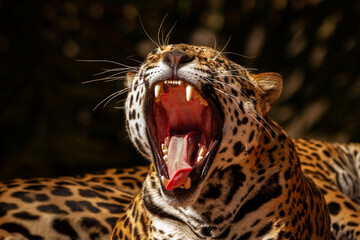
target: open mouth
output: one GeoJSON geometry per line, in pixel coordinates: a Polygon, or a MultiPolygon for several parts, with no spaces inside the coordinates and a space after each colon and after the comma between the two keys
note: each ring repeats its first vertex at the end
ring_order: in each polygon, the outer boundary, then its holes
{"type": "Polygon", "coordinates": [[[168,80],[157,82],[153,87],[149,98],[148,113],[149,123],[148,132],[154,153],[157,170],[162,183],[164,192],[168,194],[178,192],[191,191],[191,189],[195,189],[199,182],[204,179],[210,166],[218,147],[221,136],[221,129],[223,125],[223,119],[219,109],[211,99],[211,97],[202,96],[193,86],[186,82],[181,80],[168,80]]]}

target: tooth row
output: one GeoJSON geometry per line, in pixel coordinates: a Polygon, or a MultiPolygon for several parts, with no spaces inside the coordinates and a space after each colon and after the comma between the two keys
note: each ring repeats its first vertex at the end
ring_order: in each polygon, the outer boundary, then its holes
{"type": "MultiPolygon", "coordinates": [[[[156,84],[154,88],[155,102],[159,102],[161,94],[162,94],[162,89],[163,83],[168,84],[177,85],[181,85],[183,81],[179,80],[166,80],[163,82],[159,82],[161,83],[156,84]]],[[[199,99],[200,103],[205,106],[208,106],[208,104],[206,100],[202,98],[200,94],[196,91],[193,90],[195,89],[191,86],[192,85],[186,84],[186,100],[189,102],[193,97],[199,99]]]]}
{"type": "Polygon", "coordinates": [[[161,148],[163,153],[163,159],[167,165],[168,152],[168,149],[166,145],[167,144],[162,143],[164,144],[161,144],[161,148]]]}
{"type": "Polygon", "coordinates": [[[181,85],[182,83],[182,81],[180,80],[165,80],[164,82],[165,84],[176,85],[181,85]]]}

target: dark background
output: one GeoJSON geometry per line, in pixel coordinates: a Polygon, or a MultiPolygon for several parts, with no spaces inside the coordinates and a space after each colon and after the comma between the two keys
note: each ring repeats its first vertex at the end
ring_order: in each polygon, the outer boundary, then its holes
{"type": "Polygon", "coordinates": [[[71,175],[113,167],[120,167],[146,163],[131,145],[125,131],[122,106],[126,94],[110,102],[107,106],[92,110],[105,97],[123,88],[123,80],[85,84],[81,82],[103,77],[93,75],[105,69],[119,68],[116,64],[79,62],[75,59],[109,60],[135,66],[140,64],[135,60],[142,60],[146,53],[155,47],[147,37],[140,24],[139,15],[147,32],[155,39],[161,22],[167,14],[163,27],[165,35],[176,21],[170,40],[171,44],[181,42],[214,46],[215,42],[220,50],[232,36],[226,48],[229,58],[257,72],[273,71],[281,73],[284,79],[284,89],[281,98],[271,112],[271,117],[278,122],[294,137],[314,137],[331,141],[360,141],[360,67],[359,63],[360,17],[360,1],[285,0],[259,1],[254,0],[230,1],[212,0],[208,1],[190,0],[87,1],[83,0],[57,1],[0,1],[0,2],[0,178],[71,175]]]}

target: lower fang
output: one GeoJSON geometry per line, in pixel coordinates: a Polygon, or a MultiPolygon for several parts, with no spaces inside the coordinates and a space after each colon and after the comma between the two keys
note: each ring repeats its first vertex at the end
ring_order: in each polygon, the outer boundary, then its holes
{"type": "Polygon", "coordinates": [[[189,189],[191,186],[191,179],[192,178],[188,177],[186,183],[184,184],[184,188],[187,189],[189,189]]]}
{"type": "Polygon", "coordinates": [[[207,148],[204,144],[200,149],[200,150],[198,155],[203,157],[206,153],[207,152],[207,148]]]}

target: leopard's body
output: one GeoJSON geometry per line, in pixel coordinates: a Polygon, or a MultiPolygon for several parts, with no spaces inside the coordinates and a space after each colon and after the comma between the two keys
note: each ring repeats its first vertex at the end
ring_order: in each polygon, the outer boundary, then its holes
{"type": "Polygon", "coordinates": [[[46,178],[30,179],[16,179],[0,183],[0,239],[14,240],[71,239],[108,239],[111,232],[117,220],[119,215],[123,214],[134,197],[140,190],[143,181],[148,171],[148,166],[125,169],[109,169],[105,171],[76,177],[65,177],[50,179],[46,178]]]}
{"type": "MultiPolygon", "coordinates": [[[[281,77],[276,73],[252,74],[244,68],[230,61],[220,53],[210,48],[180,44],[163,46],[150,53],[135,75],[129,74],[129,93],[126,105],[127,125],[130,138],[141,153],[152,162],[141,190],[139,184],[144,178],[144,168],[137,175],[127,171],[120,179],[114,171],[105,176],[88,175],[82,178],[70,178],[27,180],[15,180],[0,186],[0,240],[6,236],[18,236],[31,239],[99,239],[109,235],[115,219],[119,217],[110,239],[294,239],[360,239],[360,144],[340,144],[301,139],[293,140],[274,122],[265,115],[280,95],[282,83],[281,77]],[[187,148],[205,145],[207,153],[193,163],[191,154],[184,157],[180,152],[173,153],[174,146],[187,148]],[[184,113],[182,109],[190,112],[193,104],[195,110],[203,110],[200,117],[201,126],[194,127],[195,120],[189,124],[185,119],[197,114],[184,113]],[[186,91],[189,85],[194,89],[193,99],[186,94],[187,102],[179,100],[181,109],[173,101],[186,91]],[[185,167],[173,167],[173,161],[181,162],[185,157],[193,169],[187,176],[185,167]],[[197,145],[188,140],[195,130],[203,134],[197,145]],[[181,130],[174,130],[171,115],[179,119],[181,130]],[[170,173],[172,167],[178,170],[174,175],[170,173]],[[170,101],[170,108],[165,106],[170,101]]],[[[195,157],[201,156],[198,150],[195,157]]]]}

